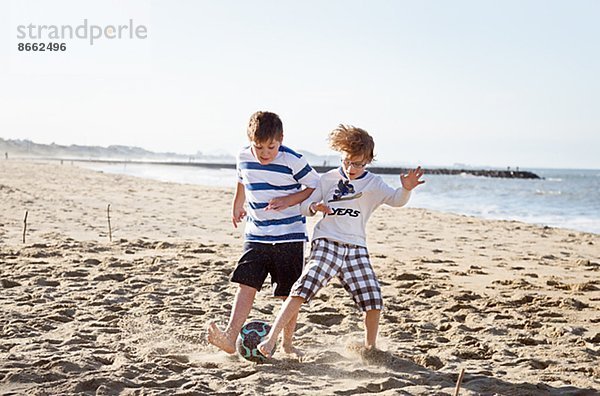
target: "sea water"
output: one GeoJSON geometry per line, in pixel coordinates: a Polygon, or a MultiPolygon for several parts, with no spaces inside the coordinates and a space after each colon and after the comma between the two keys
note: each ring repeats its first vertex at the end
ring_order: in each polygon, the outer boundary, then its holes
{"type": "MultiPolygon", "coordinates": [[[[600,233],[600,170],[529,169],[544,179],[509,179],[482,177],[463,174],[454,176],[436,175],[425,176],[426,183],[417,189],[411,199],[410,206],[468,215],[489,219],[515,220],[542,225],[565,228],[596,233],[600,233]]],[[[384,179],[393,186],[400,186],[399,177],[391,177],[384,175],[384,179]]]]}
{"type": "MultiPolygon", "coordinates": [[[[527,169],[539,175],[543,179],[508,179],[480,177],[465,174],[461,175],[424,175],[426,183],[415,190],[407,206],[474,216],[489,219],[516,220],[534,224],[578,230],[600,234],[600,170],[532,169],[527,169]]],[[[234,188],[237,180],[235,169],[213,169],[194,166],[183,166],[127,163],[87,163],[79,162],[78,165],[104,172],[128,175],[170,182],[234,188]]],[[[400,186],[400,177],[393,175],[381,175],[386,182],[395,187],[400,186]]]]}

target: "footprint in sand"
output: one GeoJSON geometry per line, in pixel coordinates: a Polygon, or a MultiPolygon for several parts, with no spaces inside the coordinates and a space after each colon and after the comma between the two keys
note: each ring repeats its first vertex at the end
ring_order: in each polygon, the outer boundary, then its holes
{"type": "Polygon", "coordinates": [[[39,286],[52,287],[56,287],[60,285],[60,282],[55,280],[48,280],[45,278],[39,278],[34,281],[35,285],[39,286]]]}
{"type": "Polygon", "coordinates": [[[122,282],[128,278],[127,274],[121,273],[112,273],[108,274],[104,274],[96,277],[92,279],[93,281],[98,282],[109,281],[113,281],[122,282]]]}
{"type": "Polygon", "coordinates": [[[457,357],[462,359],[479,360],[483,360],[490,359],[493,355],[493,351],[488,348],[485,344],[481,344],[477,343],[476,345],[459,348],[452,352],[453,355],[457,357]]]}
{"type": "Polygon", "coordinates": [[[421,366],[429,368],[436,370],[438,370],[445,366],[445,365],[439,357],[430,355],[417,355],[413,360],[413,361],[421,366]]]}
{"type": "Polygon", "coordinates": [[[12,288],[17,287],[22,285],[20,283],[9,279],[3,278],[4,279],[0,279],[0,286],[2,286],[2,288],[12,288]]]}
{"type": "Polygon", "coordinates": [[[344,318],[344,315],[335,313],[337,314],[313,314],[307,315],[307,320],[312,323],[323,325],[329,327],[341,324],[344,318]]]}
{"type": "Polygon", "coordinates": [[[425,288],[427,289],[422,289],[417,291],[416,294],[421,297],[426,298],[431,298],[437,296],[441,294],[442,293],[438,291],[433,289],[425,288]]]}
{"type": "Polygon", "coordinates": [[[86,270],[76,270],[72,271],[67,271],[62,273],[62,276],[66,278],[83,278],[88,276],[89,274],[90,273],[86,270]]]}
{"type": "Polygon", "coordinates": [[[391,279],[398,281],[407,281],[420,280],[424,280],[426,277],[426,275],[421,275],[410,273],[401,273],[403,274],[395,275],[391,279]]]}

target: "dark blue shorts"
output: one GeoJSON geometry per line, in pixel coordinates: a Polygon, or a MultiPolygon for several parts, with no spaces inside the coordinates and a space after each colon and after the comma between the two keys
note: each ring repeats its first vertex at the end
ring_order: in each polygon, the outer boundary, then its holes
{"type": "Polygon", "coordinates": [[[272,244],[267,243],[245,242],[243,247],[244,251],[231,277],[231,281],[237,283],[249,286],[260,291],[267,275],[270,275],[273,289],[273,295],[279,297],[288,297],[292,286],[299,277],[302,272],[304,261],[304,242],[292,242],[272,244]]]}

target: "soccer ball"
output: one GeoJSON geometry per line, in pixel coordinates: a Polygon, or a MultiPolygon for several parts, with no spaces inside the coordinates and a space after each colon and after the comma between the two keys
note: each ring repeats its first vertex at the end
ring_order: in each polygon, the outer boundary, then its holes
{"type": "Polygon", "coordinates": [[[260,363],[266,361],[266,357],[256,349],[258,345],[269,332],[271,327],[268,323],[260,320],[251,320],[243,326],[236,340],[236,351],[245,359],[254,362],[260,363]]]}

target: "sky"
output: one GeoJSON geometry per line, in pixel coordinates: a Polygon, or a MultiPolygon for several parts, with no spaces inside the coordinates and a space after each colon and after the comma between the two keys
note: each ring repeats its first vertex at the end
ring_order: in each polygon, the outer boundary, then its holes
{"type": "Polygon", "coordinates": [[[248,143],[245,131],[250,114],[260,109],[279,113],[284,125],[284,145],[318,154],[332,154],[327,145],[327,134],[340,123],[362,127],[373,135],[379,164],[439,166],[457,165],[533,168],[600,168],[600,22],[600,2],[595,0],[443,1],[341,1],[169,1],[11,0],[0,3],[0,138],[27,139],[40,143],[136,146],[158,152],[234,154],[248,143]],[[19,26],[82,26],[85,21],[100,28],[129,24],[146,27],[147,37],[98,38],[91,46],[89,38],[51,38],[19,37],[19,26]],[[19,43],[66,43],[66,51],[18,51],[19,43]]]}

